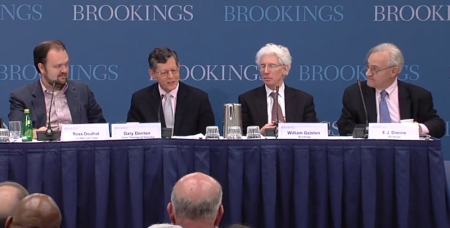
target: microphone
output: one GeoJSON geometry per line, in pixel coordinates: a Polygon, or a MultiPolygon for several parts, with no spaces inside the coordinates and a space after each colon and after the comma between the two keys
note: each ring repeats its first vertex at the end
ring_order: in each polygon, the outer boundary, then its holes
{"type": "Polygon", "coordinates": [[[59,140],[61,135],[61,131],[53,131],[51,128],[51,111],[53,104],[54,95],[54,91],[56,86],[56,80],[54,80],[52,86],[52,90],[50,104],[49,111],[47,115],[48,116],[47,127],[46,125],[47,129],[46,131],[37,131],[36,133],[38,142],[39,141],[54,141],[59,140]]]}
{"type": "Polygon", "coordinates": [[[3,118],[0,118],[0,129],[6,128],[4,122],[3,118]]]}
{"type": "Polygon", "coordinates": [[[368,136],[368,131],[367,129],[369,124],[367,110],[363,94],[361,84],[359,78],[357,79],[358,87],[360,92],[360,96],[362,100],[363,107],[365,114],[365,124],[356,124],[353,131],[353,138],[367,138],[368,136]]]}
{"type": "Polygon", "coordinates": [[[158,109],[158,122],[160,122],[161,124],[161,134],[162,138],[171,138],[172,134],[172,128],[164,128],[163,129],[162,124],[161,120],[160,115],[162,104],[163,98],[164,100],[165,95],[161,95],[161,97],[158,109]]]}
{"type": "Polygon", "coordinates": [[[279,86],[276,86],[276,98],[275,102],[277,106],[276,107],[277,112],[276,113],[276,121],[277,119],[275,130],[275,136],[277,140],[278,137],[278,126],[279,120],[278,109],[279,105],[278,101],[279,93],[279,86]]]}

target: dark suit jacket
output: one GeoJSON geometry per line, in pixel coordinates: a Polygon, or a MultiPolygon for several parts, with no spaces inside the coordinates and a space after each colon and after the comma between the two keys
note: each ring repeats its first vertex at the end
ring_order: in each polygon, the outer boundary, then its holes
{"type": "MultiPolygon", "coordinates": [[[[267,95],[265,85],[262,86],[249,91],[243,94],[238,97],[239,102],[242,106],[242,130],[245,135],[248,126],[258,126],[261,128],[268,123],[267,102],[267,95]]],[[[316,115],[313,97],[307,93],[297,89],[289,87],[285,83],[285,110],[286,122],[318,122],[316,115]]]]}
{"type": "MultiPolygon", "coordinates": [[[[183,136],[199,134],[200,133],[205,134],[207,126],[215,126],[215,119],[209,99],[208,94],[203,91],[183,83],[179,82],[175,113],[175,120],[173,134],[177,136],[183,136]]],[[[165,127],[165,121],[161,102],[161,98],[158,87],[158,83],[154,83],[154,84],[138,91],[132,95],[130,108],[128,112],[127,122],[158,122],[160,121],[163,128],[165,127]],[[158,116],[158,110],[160,111],[158,116]]]]}
{"type": "MultiPolygon", "coordinates": [[[[24,109],[30,109],[30,114],[32,122],[34,128],[39,128],[47,125],[47,115],[45,103],[45,99],[41,84],[39,80],[12,92],[9,99],[10,103],[9,121],[23,121],[24,109]]],[[[67,81],[68,87],[65,93],[70,111],[73,124],[98,123],[107,123],[102,113],[102,110],[98,103],[97,103],[93,93],[86,83],[75,81],[67,81]]]]}
{"type": "MultiPolygon", "coordinates": [[[[430,92],[422,88],[402,81],[398,81],[398,95],[399,101],[400,119],[413,119],[419,123],[425,124],[429,131],[429,135],[438,138],[440,138],[444,136],[446,129],[445,122],[438,116],[436,111],[434,108],[432,96],[430,92]]],[[[351,135],[356,124],[366,124],[366,118],[358,85],[357,82],[347,88],[344,93],[342,101],[343,107],[341,115],[337,123],[340,135],[351,135]]],[[[361,85],[365,103],[367,108],[368,120],[371,123],[377,123],[377,114],[375,89],[367,86],[367,81],[363,81],[361,85]]]]}

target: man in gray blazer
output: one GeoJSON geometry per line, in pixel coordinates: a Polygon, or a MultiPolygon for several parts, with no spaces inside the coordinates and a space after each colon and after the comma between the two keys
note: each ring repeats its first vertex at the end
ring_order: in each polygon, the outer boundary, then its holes
{"type": "Polygon", "coordinates": [[[22,121],[24,114],[24,109],[29,109],[32,122],[35,131],[45,131],[49,120],[48,115],[51,105],[50,122],[51,130],[61,130],[61,124],[68,124],[99,123],[106,123],[101,109],[88,85],[82,82],[74,81],[68,81],[69,59],[65,46],[61,41],[55,40],[50,40],[42,43],[35,47],[33,54],[34,58],[34,64],[37,70],[41,75],[39,80],[16,90],[10,94],[10,104],[9,121],[22,121]],[[53,102],[51,102],[52,92],[54,90],[53,102]]]}

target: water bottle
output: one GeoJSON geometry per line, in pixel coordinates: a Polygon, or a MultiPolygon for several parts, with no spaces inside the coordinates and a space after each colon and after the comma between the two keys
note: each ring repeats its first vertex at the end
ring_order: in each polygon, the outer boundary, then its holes
{"type": "Polygon", "coordinates": [[[22,141],[24,142],[28,141],[32,141],[33,137],[33,128],[29,109],[25,109],[24,112],[24,117],[22,123],[22,127],[21,131],[22,135],[22,141]]]}

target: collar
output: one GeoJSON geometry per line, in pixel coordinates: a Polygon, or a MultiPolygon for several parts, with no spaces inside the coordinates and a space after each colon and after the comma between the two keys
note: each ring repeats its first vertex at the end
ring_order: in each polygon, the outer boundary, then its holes
{"type": "MultiPolygon", "coordinates": [[[[175,89],[169,92],[169,94],[173,95],[171,96],[175,98],[177,97],[177,95],[180,83],[178,83],[175,89]]],[[[161,98],[164,94],[164,96],[168,93],[162,89],[159,83],[158,84],[158,88],[160,95],[161,98]]]]}
{"type": "MultiPolygon", "coordinates": [[[[52,91],[47,89],[43,83],[42,80],[42,78],[39,79],[42,90],[45,93],[52,93],[52,91]]],[[[65,84],[61,90],[55,90],[55,92],[57,92],[61,91],[62,93],[66,93],[65,92],[68,88],[68,83],[65,83],[65,84]]]]}
{"type": "MultiPolygon", "coordinates": [[[[285,87],[284,82],[283,82],[281,86],[280,85],[278,93],[281,98],[283,98],[284,94],[285,87]]],[[[270,89],[267,85],[265,85],[266,95],[266,97],[269,97],[272,92],[276,92],[276,90],[274,90],[270,89]]]]}
{"type": "MultiPolygon", "coordinates": [[[[388,97],[392,94],[397,87],[398,84],[397,80],[394,80],[394,81],[389,87],[385,89],[388,95],[388,97]]],[[[377,95],[381,93],[380,92],[383,90],[377,89],[376,88],[376,93],[377,95]]]]}

